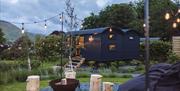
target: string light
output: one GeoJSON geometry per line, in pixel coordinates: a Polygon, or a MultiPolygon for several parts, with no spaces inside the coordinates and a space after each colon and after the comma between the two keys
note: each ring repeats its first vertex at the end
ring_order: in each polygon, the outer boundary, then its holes
{"type": "Polygon", "coordinates": [[[165,14],[165,19],[168,20],[170,19],[170,14],[168,13],[165,14]]]}
{"type": "Polygon", "coordinates": [[[94,39],[92,35],[89,37],[89,42],[92,42],[94,39]]]}
{"type": "MultiPolygon", "coordinates": [[[[178,27],[178,25],[180,22],[179,14],[180,14],[180,0],[177,0],[177,2],[178,4],[177,4],[178,8],[176,12],[173,12],[173,10],[170,9],[168,12],[165,13],[165,20],[168,20],[171,19],[173,22],[172,22],[172,26],[173,28],[177,28],[178,27]],[[170,11],[170,12],[169,12],[170,11]]],[[[170,4],[168,3],[168,4],[170,4]]]]}
{"type": "Polygon", "coordinates": [[[82,23],[80,27],[83,28],[83,27],[82,23]]]}
{"type": "Polygon", "coordinates": [[[46,19],[45,22],[44,28],[47,29],[46,19]]]}
{"type": "MultiPolygon", "coordinates": [[[[19,22],[11,22],[9,23],[17,24],[21,24],[22,26],[22,31],[20,32],[24,33],[25,32],[24,27],[25,24],[29,25],[32,24],[39,24],[45,22],[44,27],[46,30],[47,26],[47,21],[49,21],[58,17],[59,17],[59,20],[62,21],[64,20],[65,24],[68,24],[67,18],[66,20],[65,18],[60,15],[62,14],[56,14],[55,16],[48,18],[47,18],[43,20],[39,20],[31,22],[23,22],[23,24],[19,22]]],[[[79,21],[82,22],[84,21],[82,20],[81,19],[76,17],[76,19],[74,16],[74,19],[79,21]]],[[[64,14],[67,15],[69,14],[64,14]]],[[[84,26],[79,26],[82,27],[84,26]]],[[[78,25],[78,24],[77,23],[77,25],[78,25]]]]}
{"type": "Polygon", "coordinates": [[[146,24],[143,24],[144,29],[146,26],[146,24]]]}
{"type": "Polygon", "coordinates": [[[177,20],[177,23],[180,23],[180,18],[177,18],[176,22],[177,20]]]}
{"type": "Polygon", "coordinates": [[[178,13],[180,13],[180,7],[178,10],[178,13]]]}
{"type": "Polygon", "coordinates": [[[173,28],[177,28],[177,23],[175,21],[173,24],[173,28]]]}
{"type": "Polygon", "coordinates": [[[24,23],[22,23],[22,30],[21,31],[23,35],[24,33],[24,23]]]}
{"type": "Polygon", "coordinates": [[[110,27],[109,32],[112,32],[112,29],[110,27]]]}
{"type": "Polygon", "coordinates": [[[62,22],[62,18],[60,13],[59,15],[60,17],[59,18],[60,22],[62,22]]]}

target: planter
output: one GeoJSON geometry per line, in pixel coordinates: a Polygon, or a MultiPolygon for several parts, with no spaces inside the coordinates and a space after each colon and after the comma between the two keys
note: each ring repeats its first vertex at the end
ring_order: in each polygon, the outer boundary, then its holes
{"type": "Polygon", "coordinates": [[[76,89],[79,85],[79,80],[73,79],[67,79],[66,83],[67,81],[67,84],[61,84],[61,79],[55,79],[57,80],[53,80],[49,82],[49,85],[52,87],[53,91],[75,91],[76,89]]]}
{"type": "Polygon", "coordinates": [[[74,71],[69,71],[65,72],[65,78],[70,79],[75,79],[76,77],[76,72],[74,71]]]}

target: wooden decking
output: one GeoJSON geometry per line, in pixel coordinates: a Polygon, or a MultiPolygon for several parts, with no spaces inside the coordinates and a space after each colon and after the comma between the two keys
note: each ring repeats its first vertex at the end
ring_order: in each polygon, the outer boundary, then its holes
{"type": "Polygon", "coordinates": [[[72,66],[73,70],[76,70],[78,68],[84,63],[85,59],[86,58],[77,57],[73,57],[72,60],[72,62],[69,61],[66,65],[65,63],[64,70],[66,71],[71,70],[71,66],[72,66]],[[72,64],[73,65],[71,65],[71,64],[72,64]]]}

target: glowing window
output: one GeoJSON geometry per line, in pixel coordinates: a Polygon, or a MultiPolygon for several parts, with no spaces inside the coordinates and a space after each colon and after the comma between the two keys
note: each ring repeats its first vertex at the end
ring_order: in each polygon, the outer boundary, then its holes
{"type": "Polygon", "coordinates": [[[109,34],[108,38],[110,39],[114,39],[115,35],[113,34],[109,34]]]}
{"type": "Polygon", "coordinates": [[[130,40],[133,40],[135,38],[133,37],[129,37],[130,40]]]}
{"type": "Polygon", "coordinates": [[[93,36],[89,36],[89,42],[92,42],[94,40],[93,36]]]}
{"type": "Polygon", "coordinates": [[[109,50],[111,51],[115,51],[116,49],[116,45],[115,44],[111,44],[110,46],[109,44],[109,50]]]}

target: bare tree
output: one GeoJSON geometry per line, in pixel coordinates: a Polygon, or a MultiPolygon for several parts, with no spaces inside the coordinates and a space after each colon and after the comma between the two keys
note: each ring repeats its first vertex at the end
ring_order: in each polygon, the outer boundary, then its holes
{"type": "Polygon", "coordinates": [[[77,28],[78,22],[77,21],[77,17],[74,13],[74,8],[71,2],[71,0],[66,0],[66,9],[65,10],[68,16],[68,18],[70,22],[67,22],[69,26],[70,31],[72,31],[72,30],[77,28]]]}

